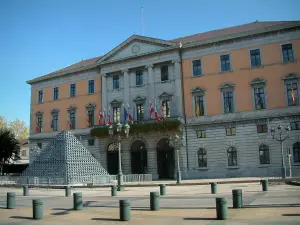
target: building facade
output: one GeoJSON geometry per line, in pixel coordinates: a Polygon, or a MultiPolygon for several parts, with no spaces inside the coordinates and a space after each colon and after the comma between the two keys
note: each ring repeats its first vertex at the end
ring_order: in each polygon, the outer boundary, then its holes
{"type": "MultiPolygon", "coordinates": [[[[300,131],[299,86],[300,63],[299,59],[300,49],[300,22],[294,22],[259,22],[208,32],[167,41],[158,39],[134,35],[103,56],[83,61],[47,75],[28,81],[31,86],[31,123],[30,146],[42,148],[61,130],[72,129],[74,133],[90,151],[111,174],[116,174],[118,169],[118,155],[117,146],[107,137],[94,138],[89,135],[92,128],[103,124],[104,120],[124,123],[129,114],[137,124],[154,123],[156,114],[164,120],[181,120],[180,132],[186,139],[186,144],[179,151],[179,160],[183,178],[235,177],[242,176],[280,176],[281,158],[281,145],[273,139],[268,130],[279,125],[291,127],[290,138],[284,142],[284,149],[291,147],[291,161],[294,171],[298,172],[300,167],[300,131]]],[[[174,178],[176,174],[176,159],[174,149],[169,146],[167,140],[175,131],[158,131],[152,132],[135,132],[122,142],[122,165],[124,174],[136,174],[151,173],[154,179],[163,178],[174,178]]]]}

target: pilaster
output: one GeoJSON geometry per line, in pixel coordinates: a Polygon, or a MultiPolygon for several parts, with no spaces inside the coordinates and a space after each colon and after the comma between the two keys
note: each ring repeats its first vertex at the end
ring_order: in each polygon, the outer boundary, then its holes
{"type": "Polygon", "coordinates": [[[155,96],[154,92],[155,94],[154,77],[153,64],[150,64],[145,67],[148,69],[149,88],[149,95],[148,95],[150,100],[152,100],[156,97],[153,96],[155,96]]]}
{"type": "Polygon", "coordinates": [[[125,104],[129,103],[129,71],[130,70],[126,69],[122,71],[124,79],[124,102],[125,104]]]}
{"type": "Polygon", "coordinates": [[[182,104],[182,99],[181,80],[180,71],[181,73],[180,66],[180,61],[176,60],[172,61],[172,62],[174,65],[174,70],[175,88],[174,94],[175,99],[174,100],[176,101],[177,113],[178,116],[182,116],[183,114],[182,109],[183,111],[182,104]]]}
{"type": "Polygon", "coordinates": [[[105,110],[108,110],[108,106],[107,101],[108,103],[107,96],[107,75],[102,75],[101,77],[102,79],[102,83],[101,81],[102,85],[102,109],[104,106],[105,110]]]}

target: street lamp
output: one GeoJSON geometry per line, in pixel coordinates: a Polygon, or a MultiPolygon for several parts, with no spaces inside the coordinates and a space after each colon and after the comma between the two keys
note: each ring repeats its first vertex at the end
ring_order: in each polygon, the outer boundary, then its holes
{"type": "Polygon", "coordinates": [[[123,183],[123,177],[121,161],[121,142],[126,138],[128,138],[129,134],[130,127],[127,123],[123,126],[122,125],[119,121],[115,126],[116,133],[114,133],[114,126],[112,125],[108,125],[108,132],[111,140],[113,140],[113,142],[118,143],[118,151],[119,155],[118,160],[118,172],[117,177],[118,187],[118,191],[122,191],[124,190],[123,183]],[[123,132],[122,133],[122,129],[123,127],[123,132]]]}
{"type": "Polygon", "coordinates": [[[176,134],[176,135],[170,137],[168,141],[169,142],[169,146],[176,149],[177,159],[177,184],[180,184],[181,182],[181,173],[180,168],[179,153],[179,149],[185,145],[185,141],[184,136],[180,137],[180,136],[176,134]]]}
{"type": "Polygon", "coordinates": [[[282,174],[282,179],[285,179],[286,177],[286,170],[284,158],[283,146],[283,142],[288,138],[289,138],[291,128],[288,125],[284,130],[283,128],[280,124],[277,128],[277,137],[276,134],[276,130],[275,128],[271,128],[270,133],[271,131],[271,135],[273,139],[274,140],[279,141],[281,145],[281,150],[282,166],[281,170],[282,174]],[[284,136],[283,131],[285,131],[285,135],[284,136]]]}

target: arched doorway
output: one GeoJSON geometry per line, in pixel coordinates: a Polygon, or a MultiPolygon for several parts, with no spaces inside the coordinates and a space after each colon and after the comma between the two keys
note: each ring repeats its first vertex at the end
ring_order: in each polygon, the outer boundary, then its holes
{"type": "Polygon", "coordinates": [[[157,145],[157,158],[158,174],[160,179],[174,179],[175,160],[174,157],[174,148],[170,147],[167,138],[164,138],[160,140],[157,145]]]}
{"type": "Polygon", "coordinates": [[[140,140],[138,140],[134,142],[131,147],[131,173],[134,174],[146,174],[147,172],[147,152],[146,147],[144,142],[140,140]]]}
{"type": "Polygon", "coordinates": [[[108,145],[107,152],[107,172],[112,175],[116,175],[118,172],[118,155],[119,157],[118,150],[118,144],[116,143],[112,143],[108,145]]]}

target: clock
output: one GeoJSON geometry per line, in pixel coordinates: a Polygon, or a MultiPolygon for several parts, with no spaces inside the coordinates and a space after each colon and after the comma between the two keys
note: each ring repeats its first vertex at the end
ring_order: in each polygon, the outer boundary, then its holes
{"type": "Polygon", "coordinates": [[[137,54],[140,50],[140,46],[138,45],[133,45],[131,49],[131,50],[133,54],[137,54]]]}

